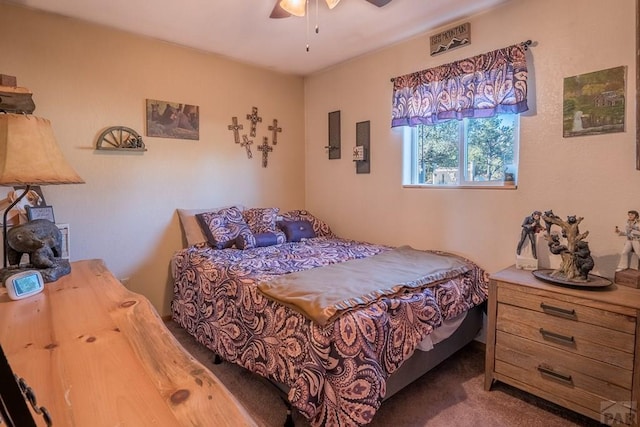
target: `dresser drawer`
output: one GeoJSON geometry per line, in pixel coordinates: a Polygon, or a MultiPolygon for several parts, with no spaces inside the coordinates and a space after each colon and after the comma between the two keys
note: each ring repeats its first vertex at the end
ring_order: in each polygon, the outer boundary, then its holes
{"type": "Polygon", "coordinates": [[[632,409],[624,404],[630,401],[613,401],[579,388],[573,387],[569,385],[564,385],[553,379],[544,378],[540,372],[529,370],[497,360],[495,362],[495,370],[496,374],[501,374],[504,381],[514,383],[507,380],[507,377],[515,380],[515,384],[526,384],[528,391],[538,394],[536,390],[544,392],[548,400],[554,401],[560,404],[571,408],[576,411],[590,416],[595,419],[599,419],[603,407],[617,407],[615,414],[625,420],[635,420],[635,415],[631,415],[632,409]]]}
{"type": "Polygon", "coordinates": [[[635,334],[635,316],[631,316],[597,308],[576,304],[575,298],[565,298],[561,295],[554,295],[547,292],[500,283],[497,296],[498,302],[520,307],[557,317],[598,326],[631,334],[635,334]]]}
{"type": "Polygon", "coordinates": [[[629,370],[633,370],[635,339],[634,335],[593,325],[561,318],[538,312],[506,304],[499,304],[497,312],[496,330],[501,331],[547,345],[551,348],[556,348],[587,357],[629,370]]]}
{"type": "MultiPolygon", "coordinates": [[[[599,400],[626,401],[631,399],[632,379],[632,371],[579,355],[561,349],[551,348],[547,345],[499,331],[496,334],[495,359],[526,371],[530,378],[539,377],[541,385],[551,383],[564,393],[565,388],[574,389],[579,389],[597,396],[599,400]]],[[[497,369],[496,371],[504,374],[508,374],[497,369]]]]}

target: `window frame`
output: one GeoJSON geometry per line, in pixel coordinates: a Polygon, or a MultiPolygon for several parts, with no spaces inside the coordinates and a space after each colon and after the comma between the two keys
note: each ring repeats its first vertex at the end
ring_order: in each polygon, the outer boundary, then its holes
{"type": "Polygon", "coordinates": [[[418,183],[418,162],[416,161],[418,153],[418,126],[424,126],[420,125],[411,127],[407,126],[403,127],[403,140],[404,144],[403,163],[403,187],[408,188],[465,189],[517,189],[519,170],[520,132],[520,114],[515,114],[514,127],[514,141],[513,164],[515,167],[515,179],[513,183],[507,183],[504,181],[467,181],[466,170],[467,159],[466,122],[474,119],[465,119],[459,121],[458,130],[458,184],[438,184],[418,183]]]}

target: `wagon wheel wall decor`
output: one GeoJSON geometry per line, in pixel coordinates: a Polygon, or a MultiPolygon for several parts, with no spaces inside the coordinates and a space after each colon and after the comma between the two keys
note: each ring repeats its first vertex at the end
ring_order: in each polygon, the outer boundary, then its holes
{"type": "Polygon", "coordinates": [[[122,126],[115,126],[108,128],[101,133],[97,140],[96,147],[97,150],[111,150],[134,151],[146,151],[145,145],[140,135],[134,130],[130,128],[122,126]]]}

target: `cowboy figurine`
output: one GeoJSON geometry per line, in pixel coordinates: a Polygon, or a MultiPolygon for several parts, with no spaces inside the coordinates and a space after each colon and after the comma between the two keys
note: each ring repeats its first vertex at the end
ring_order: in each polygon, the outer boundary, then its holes
{"type": "Polygon", "coordinates": [[[629,268],[631,252],[635,252],[636,256],[640,256],[640,214],[635,210],[631,210],[627,212],[628,216],[624,231],[620,230],[618,226],[615,227],[615,231],[617,235],[626,237],[626,241],[622,251],[619,263],[615,271],[621,271],[629,268]]]}
{"type": "Polygon", "coordinates": [[[530,242],[532,255],[534,259],[537,259],[536,246],[536,234],[544,229],[543,228],[540,222],[541,216],[541,212],[536,210],[530,215],[526,217],[523,221],[522,226],[521,237],[517,247],[517,255],[519,256],[525,241],[528,238],[530,242]]]}

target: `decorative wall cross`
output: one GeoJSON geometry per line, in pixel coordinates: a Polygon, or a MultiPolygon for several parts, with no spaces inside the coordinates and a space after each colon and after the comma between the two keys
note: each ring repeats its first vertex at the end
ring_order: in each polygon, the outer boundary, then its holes
{"type": "Polygon", "coordinates": [[[256,135],[256,125],[258,122],[262,122],[262,118],[258,116],[258,108],[256,107],[252,107],[252,112],[251,114],[247,114],[247,118],[251,123],[251,125],[250,136],[255,137],[256,135]]]}
{"type": "Polygon", "coordinates": [[[273,149],[272,147],[268,145],[268,137],[263,137],[263,143],[256,148],[261,151],[262,151],[262,165],[265,169],[267,167],[268,159],[268,153],[274,150],[273,149]]]}
{"type": "Polygon", "coordinates": [[[238,120],[237,117],[232,117],[232,124],[228,126],[228,129],[233,131],[235,144],[236,143],[240,143],[239,130],[243,130],[243,126],[242,124],[238,124],[238,120]]]}
{"type": "Polygon", "coordinates": [[[277,119],[273,119],[273,125],[268,126],[268,130],[272,131],[272,143],[274,146],[277,145],[277,133],[282,132],[282,128],[278,127],[278,121],[277,119]]]}
{"type": "Polygon", "coordinates": [[[250,145],[254,144],[253,143],[253,140],[249,140],[249,139],[246,134],[241,137],[243,138],[243,142],[240,145],[246,149],[247,156],[250,160],[252,157],[252,153],[250,145]]]}
{"type": "MultiPolygon", "coordinates": [[[[252,107],[252,113],[245,115],[250,124],[250,130],[249,135],[239,133],[243,129],[243,125],[238,123],[238,117],[232,117],[232,123],[228,127],[229,130],[233,131],[234,141],[246,150],[247,158],[253,159],[252,146],[255,143],[253,137],[256,137],[257,131],[257,124],[263,122],[262,117],[258,116],[258,107],[252,107]]],[[[273,118],[272,125],[268,125],[268,129],[272,134],[272,145],[270,146],[268,141],[268,137],[263,137],[263,142],[255,147],[262,152],[262,167],[266,168],[268,165],[268,154],[273,151],[277,141],[278,133],[283,132],[282,128],[278,126],[278,120],[273,118]]]]}

